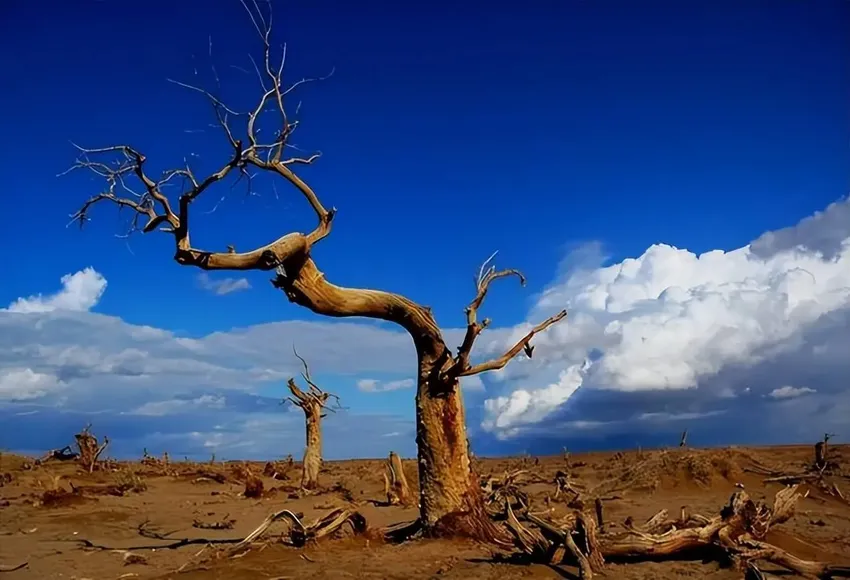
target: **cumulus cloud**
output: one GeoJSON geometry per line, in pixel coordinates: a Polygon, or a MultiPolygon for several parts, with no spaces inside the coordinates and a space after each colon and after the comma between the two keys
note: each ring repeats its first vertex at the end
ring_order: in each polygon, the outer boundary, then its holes
{"type": "Polygon", "coordinates": [[[245,278],[234,278],[230,277],[219,279],[215,279],[205,272],[201,272],[198,276],[198,283],[200,287],[217,295],[221,296],[244,290],[251,289],[250,282],[245,278]]]}
{"type": "Polygon", "coordinates": [[[99,273],[92,268],[88,267],[73,274],[64,275],[61,279],[62,288],[54,294],[45,296],[40,294],[24,298],[19,298],[10,304],[6,310],[12,312],[25,313],[50,312],[55,310],[78,311],[89,311],[98,303],[107,285],[106,279],[99,273]]]}
{"type": "Polygon", "coordinates": [[[807,387],[795,387],[790,385],[786,385],[781,387],[774,389],[768,393],[768,396],[775,399],[787,399],[799,397],[803,395],[816,392],[815,390],[807,387]]]}
{"type": "MultiPolygon", "coordinates": [[[[569,318],[536,338],[533,360],[522,356],[500,371],[462,379],[474,447],[497,437],[499,446],[483,451],[560,450],[571,433],[607,445],[676,441],[665,429],[689,428],[689,438],[699,445],[700,425],[713,444],[723,432],[752,441],[808,436],[808,430],[840,425],[850,410],[850,394],[844,380],[850,369],[845,347],[850,337],[850,281],[848,200],[843,200],[793,227],[766,234],[741,249],[695,254],[665,244],[654,245],[638,257],[607,266],[598,245],[583,246],[564,260],[554,281],[540,293],[524,325],[490,329],[480,337],[474,354],[478,359],[500,353],[534,323],[565,307],[569,318]]],[[[374,410],[394,399],[360,394],[416,388],[411,375],[416,358],[411,338],[393,326],[330,320],[272,322],[192,337],[91,312],[107,287],[105,278],[91,268],[63,277],[58,293],[20,298],[0,312],[0,421],[17,440],[47,438],[46,447],[94,418],[115,443],[116,453],[138,454],[143,446],[160,445],[177,454],[219,453],[240,456],[298,452],[303,443],[303,419],[278,407],[285,380],[301,371],[291,347],[293,343],[351,410],[334,415],[336,435],[345,438],[332,453],[383,454],[391,447],[413,446],[413,403],[375,415],[374,410]],[[367,416],[375,424],[367,442],[359,428],[367,416]]],[[[446,329],[447,343],[460,344],[463,329],[446,329]]]]}
{"type": "MultiPolygon", "coordinates": [[[[700,255],[665,244],[655,244],[639,256],[613,265],[596,267],[574,264],[541,294],[529,318],[533,321],[564,307],[571,313],[567,321],[551,328],[536,341],[535,360],[529,365],[509,366],[494,378],[504,385],[502,395],[485,400],[482,428],[505,437],[514,436],[570,403],[580,389],[610,390],[624,393],[693,390],[706,385],[728,369],[751,369],[782,352],[800,348],[803,333],[827,314],[844,311],[850,304],[850,200],[844,199],[793,227],[765,234],[751,244],[731,251],[714,250],[700,255]]],[[[512,339],[527,331],[528,324],[515,328],[512,339]]]]}
{"type": "Polygon", "coordinates": [[[60,389],[62,385],[61,381],[55,376],[51,374],[35,372],[29,368],[18,369],[13,368],[0,370],[0,401],[6,400],[11,401],[23,401],[37,399],[60,389]]]}

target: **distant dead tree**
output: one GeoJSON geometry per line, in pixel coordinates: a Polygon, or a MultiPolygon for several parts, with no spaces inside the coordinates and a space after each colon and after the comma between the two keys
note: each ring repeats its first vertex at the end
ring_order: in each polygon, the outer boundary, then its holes
{"type": "MultiPolygon", "coordinates": [[[[253,4],[243,3],[261,40],[264,54],[256,60],[261,92],[258,102],[243,114],[205,88],[174,82],[207,98],[231,152],[216,171],[200,178],[187,163],[153,177],[144,153],[127,143],[93,149],[77,147],[81,155],[71,169],[91,170],[105,181],[105,187],[82,204],[72,219],[83,225],[93,207],[106,201],[132,213],[130,232],[164,232],[174,237],[176,263],[206,270],[256,270],[276,272],[272,282],[291,302],[328,317],[365,317],[393,322],[406,330],[412,338],[418,360],[416,410],[420,505],[419,527],[432,534],[459,534],[490,538],[502,532],[488,519],[481,493],[472,472],[460,379],[502,368],[520,353],[532,357],[531,338],[567,316],[564,310],[532,327],[516,343],[495,359],[473,364],[471,355],[475,341],[491,320],[478,320],[478,312],[494,280],[515,276],[524,285],[525,279],[518,270],[497,270],[491,263],[495,254],[483,263],[475,280],[475,296],[466,309],[466,333],[455,355],[447,345],[431,309],[396,293],[372,289],[349,288],[332,284],[314,261],[313,248],[330,235],[336,210],[326,208],[310,185],[295,170],[315,162],[321,154],[287,156],[293,134],[300,128],[299,107],[287,107],[295,90],[314,79],[303,79],[289,85],[284,82],[284,57],[275,59],[270,46],[271,20],[253,4]],[[193,246],[190,239],[190,209],[201,196],[230,177],[238,176],[250,185],[254,173],[266,173],[289,184],[302,195],[316,215],[317,225],[310,233],[290,232],[263,246],[244,252],[234,250],[210,251],[193,246]],[[179,195],[168,197],[166,187],[182,183],[179,195]],[[265,111],[271,111],[275,120],[260,130],[265,111]],[[261,143],[260,134],[270,136],[261,143]]],[[[405,219],[400,206],[393,210],[395,219],[405,219]]],[[[357,260],[376,261],[376,255],[358,256],[357,260]]],[[[430,231],[419,233],[427,239],[441,234],[430,231]]]]}
{"type": "Polygon", "coordinates": [[[385,492],[388,505],[408,505],[412,503],[412,497],[404,471],[401,459],[395,452],[390,452],[386,465],[384,474],[385,492]]]}
{"type": "Polygon", "coordinates": [[[821,470],[825,469],[827,465],[828,443],[830,439],[834,437],[835,434],[825,433],[822,440],[816,443],[814,448],[815,452],[815,456],[814,465],[816,469],[821,470]]]}
{"type": "Polygon", "coordinates": [[[305,415],[306,428],[305,451],[303,458],[301,488],[311,490],[318,488],[318,478],[322,462],[322,446],[321,419],[326,416],[323,412],[326,408],[328,399],[332,397],[338,401],[338,397],[319,388],[311,378],[308,363],[293,348],[294,354],[301,362],[304,369],[302,377],[308,386],[308,390],[304,391],[299,388],[293,378],[289,379],[287,385],[292,395],[285,400],[302,409],[305,415]]]}
{"type": "Polygon", "coordinates": [[[93,472],[101,455],[109,444],[109,437],[104,437],[102,443],[99,443],[97,438],[91,433],[91,425],[87,425],[81,432],[75,435],[75,439],[79,450],[78,457],[80,463],[89,473],[93,472]]]}

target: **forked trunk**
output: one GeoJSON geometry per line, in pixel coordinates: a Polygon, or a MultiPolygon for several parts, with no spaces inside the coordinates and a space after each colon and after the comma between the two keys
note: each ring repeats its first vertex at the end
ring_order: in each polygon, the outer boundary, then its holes
{"type": "Polygon", "coordinates": [[[310,404],[304,407],[306,428],[306,446],[303,459],[301,487],[305,489],[316,489],[318,486],[318,479],[322,461],[322,448],[320,424],[321,416],[321,406],[314,404],[310,404]]]}

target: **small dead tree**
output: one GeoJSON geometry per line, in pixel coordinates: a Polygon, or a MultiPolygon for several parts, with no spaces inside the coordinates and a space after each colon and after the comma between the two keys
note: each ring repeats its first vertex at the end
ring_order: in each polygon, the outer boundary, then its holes
{"type": "Polygon", "coordinates": [[[825,470],[828,464],[828,442],[834,435],[829,433],[825,433],[822,441],[817,442],[814,447],[815,456],[814,465],[815,469],[819,471],[825,470]]]}
{"type": "Polygon", "coordinates": [[[405,475],[401,458],[394,452],[390,452],[386,464],[384,476],[385,488],[385,493],[388,505],[410,505],[413,501],[413,496],[411,492],[405,475]]]}
{"type": "Polygon", "coordinates": [[[321,419],[327,415],[322,412],[326,409],[332,411],[327,405],[328,398],[334,397],[338,401],[338,397],[319,388],[311,378],[307,362],[293,348],[294,354],[302,363],[304,370],[301,375],[309,387],[306,392],[300,389],[293,378],[289,379],[287,385],[292,395],[285,400],[302,409],[305,415],[306,428],[305,449],[302,464],[302,474],[301,485],[302,489],[313,490],[318,487],[318,479],[322,463],[322,448],[321,419]]]}
{"type": "Polygon", "coordinates": [[[92,425],[87,425],[81,432],[75,435],[76,443],[79,449],[78,459],[81,464],[89,473],[93,472],[100,456],[107,447],[109,443],[108,437],[103,437],[103,442],[99,444],[97,439],[90,431],[92,425]]]}
{"type": "Polygon", "coordinates": [[[301,127],[297,107],[287,107],[296,89],[314,79],[304,79],[288,85],[284,80],[284,58],[273,58],[271,47],[271,19],[259,11],[256,4],[244,3],[262,44],[262,58],[256,59],[261,88],[259,100],[245,113],[238,112],[208,90],[183,83],[175,83],[203,95],[211,105],[231,152],[216,171],[200,178],[186,163],[157,177],[151,174],[145,154],[127,143],[94,149],[78,147],[81,155],[72,169],[90,170],[105,181],[105,188],[84,202],[72,219],[85,224],[93,207],[107,202],[129,211],[133,217],[130,232],[163,232],[174,237],[176,263],[205,270],[276,271],[272,286],[281,290],[289,301],[326,317],[363,317],[393,322],[409,332],[418,357],[416,412],[421,526],[428,532],[489,537],[498,531],[488,518],[479,486],[472,472],[460,382],[461,378],[503,368],[520,353],[532,357],[531,339],[567,316],[564,310],[532,327],[500,356],[484,362],[472,363],[474,341],[491,322],[477,315],[493,281],[513,276],[524,284],[525,278],[517,269],[497,270],[491,263],[493,255],[482,266],[475,281],[475,297],[466,309],[467,330],[456,355],[449,348],[431,309],[398,294],[380,290],[344,287],[330,283],[314,259],[313,248],[330,235],[336,210],[326,208],[315,191],[295,170],[314,163],[321,154],[288,157],[293,133],[301,127]],[[213,187],[236,175],[251,180],[251,171],[264,173],[288,183],[303,196],[316,215],[317,225],[310,233],[288,232],[267,244],[245,252],[236,252],[233,247],[223,251],[209,251],[194,246],[190,238],[191,206],[213,187]],[[167,196],[166,187],[182,182],[182,192],[174,198],[167,196]],[[265,112],[271,112],[275,119],[260,132],[265,112]],[[260,142],[260,135],[271,135],[267,142],[260,142]]]}

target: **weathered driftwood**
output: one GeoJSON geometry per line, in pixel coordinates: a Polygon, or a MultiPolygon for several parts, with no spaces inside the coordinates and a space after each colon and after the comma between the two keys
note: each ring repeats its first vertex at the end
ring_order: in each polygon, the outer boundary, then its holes
{"type": "Polygon", "coordinates": [[[605,561],[629,561],[689,555],[704,558],[714,558],[723,553],[743,570],[752,569],[749,573],[755,579],[760,572],[756,566],[758,562],[766,562],[802,575],[821,578],[850,577],[850,567],[833,566],[827,563],[803,560],[765,541],[768,531],[792,517],[797,500],[802,496],[797,486],[788,486],[778,492],[771,507],[751,500],[744,490],[737,490],[718,516],[708,518],[695,514],[689,515],[682,511],[678,519],[670,519],[666,511],[659,512],[640,527],[627,520],[625,532],[613,534],[601,533],[592,517],[577,509],[559,522],[548,521],[527,512],[517,515],[507,501],[506,506],[507,526],[513,536],[516,547],[535,560],[549,564],[572,563],[579,566],[581,577],[587,579],[603,569],[605,561]]]}

